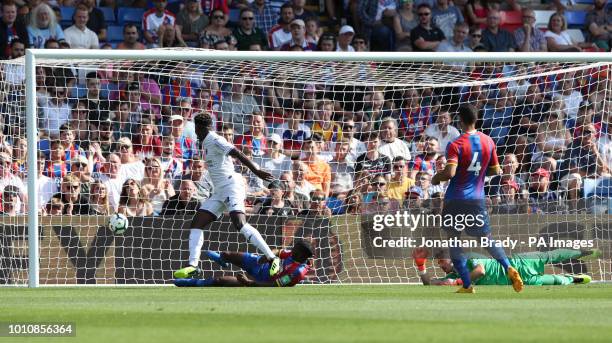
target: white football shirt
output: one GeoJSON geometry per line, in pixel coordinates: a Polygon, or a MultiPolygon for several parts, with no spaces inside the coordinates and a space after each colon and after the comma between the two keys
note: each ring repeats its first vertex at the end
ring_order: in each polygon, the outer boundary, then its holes
{"type": "Polygon", "coordinates": [[[228,154],[235,147],[215,132],[209,132],[203,142],[202,147],[204,152],[209,174],[213,184],[215,187],[224,185],[233,182],[232,177],[235,174],[233,160],[228,154]]]}

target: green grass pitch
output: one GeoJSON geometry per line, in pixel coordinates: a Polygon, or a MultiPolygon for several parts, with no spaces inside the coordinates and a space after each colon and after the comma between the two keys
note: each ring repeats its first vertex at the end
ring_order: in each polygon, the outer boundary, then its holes
{"type": "Polygon", "coordinates": [[[520,294],[514,293],[510,286],[482,286],[477,288],[477,294],[454,294],[455,287],[433,287],[398,285],[368,286],[305,286],[283,289],[245,288],[185,288],[163,287],[137,288],[46,288],[34,289],[0,288],[0,322],[35,321],[76,321],[76,338],[0,338],[0,342],[167,342],[267,342],[493,342],[610,342],[612,338],[612,284],[594,284],[584,286],[528,287],[520,294]]]}

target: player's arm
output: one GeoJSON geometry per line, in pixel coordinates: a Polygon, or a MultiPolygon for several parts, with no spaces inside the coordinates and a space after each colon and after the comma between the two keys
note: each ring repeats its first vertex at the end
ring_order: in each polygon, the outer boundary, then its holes
{"type": "Polygon", "coordinates": [[[250,287],[276,287],[277,285],[273,282],[260,282],[250,278],[246,274],[242,273],[236,276],[237,281],[243,286],[250,287]]]}
{"type": "Polygon", "coordinates": [[[449,180],[455,176],[457,167],[457,164],[454,164],[448,163],[443,170],[435,174],[431,181],[433,185],[437,185],[441,183],[449,180]]]}
{"type": "Polygon", "coordinates": [[[268,172],[260,169],[247,157],[241,152],[235,148],[229,151],[228,155],[233,157],[237,159],[244,165],[248,168],[257,176],[265,181],[270,182],[274,180],[274,176],[268,172]]]}
{"type": "Polygon", "coordinates": [[[481,264],[477,264],[472,270],[470,273],[470,279],[474,282],[483,277],[487,274],[486,273],[484,266],[481,264]]]}
{"type": "Polygon", "coordinates": [[[490,144],[491,157],[489,165],[487,172],[487,175],[490,176],[498,175],[502,174],[502,171],[499,165],[499,161],[496,150],[495,144],[491,141],[490,144]]]}

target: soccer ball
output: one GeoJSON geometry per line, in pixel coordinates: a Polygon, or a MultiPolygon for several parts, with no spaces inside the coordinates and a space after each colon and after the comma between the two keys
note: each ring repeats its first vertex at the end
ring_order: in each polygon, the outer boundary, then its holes
{"type": "Polygon", "coordinates": [[[108,225],[111,230],[114,234],[119,235],[123,234],[127,229],[129,225],[128,219],[125,215],[118,213],[117,213],[110,216],[108,225]]]}

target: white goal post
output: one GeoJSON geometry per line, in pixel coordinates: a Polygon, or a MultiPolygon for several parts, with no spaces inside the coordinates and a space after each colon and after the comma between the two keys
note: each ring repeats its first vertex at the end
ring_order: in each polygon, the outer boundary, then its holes
{"type": "MultiPolygon", "coordinates": [[[[314,83],[321,70],[317,67],[309,67],[310,63],[333,62],[338,64],[339,76],[324,82],[346,85],[360,84],[374,89],[385,86],[406,89],[424,87],[448,87],[473,84],[506,83],[528,75],[506,75],[488,79],[470,80],[468,73],[459,73],[449,68],[437,68],[441,65],[453,63],[514,63],[518,64],[541,63],[544,67],[553,66],[570,70],[583,70],[583,68],[600,67],[612,69],[612,53],[418,53],[414,52],[398,53],[372,52],[365,53],[277,52],[249,52],[188,49],[184,50],[158,49],[138,51],[116,50],[54,50],[28,49],[23,63],[25,67],[25,108],[27,147],[27,170],[37,170],[39,163],[37,157],[39,124],[38,120],[37,85],[37,66],[41,64],[57,63],[57,68],[73,65],[89,66],[91,62],[102,67],[102,60],[119,69],[120,64],[112,64],[116,61],[185,61],[191,64],[213,62],[213,67],[224,65],[230,68],[235,63],[244,62],[282,68],[292,77],[297,77],[296,70],[290,70],[303,65],[302,73],[308,83],[314,83]],[[358,68],[360,62],[366,65],[377,63],[385,67],[380,71],[347,71],[353,67],[358,68]],[[341,79],[365,73],[369,74],[359,79],[341,79]],[[416,69],[405,69],[411,65],[416,69]],[[405,75],[401,70],[407,70],[405,75]],[[341,69],[346,65],[346,70],[341,69]]],[[[39,287],[41,267],[40,262],[39,216],[36,210],[31,210],[27,213],[28,269],[27,283],[29,287],[39,287]]],[[[380,265],[374,260],[359,266],[337,281],[350,280],[346,282],[406,282],[407,278],[384,275],[379,271],[370,273],[359,270],[412,268],[412,263],[398,262],[387,262],[384,258],[380,265]]],[[[41,208],[37,194],[37,173],[28,173],[27,181],[28,209],[41,208]]],[[[590,217],[596,225],[610,221],[608,214],[594,214],[590,217]]],[[[611,281],[610,263],[606,262],[599,279],[611,281]]],[[[362,248],[349,246],[354,242],[344,242],[345,255],[362,248]]],[[[521,220],[520,215],[514,215],[499,221],[507,223],[518,220],[515,225],[521,220]]],[[[560,72],[556,70],[538,70],[541,76],[560,72]]],[[[580,221],[580,214],[569,214],[572,220],[580,221]]],[[[612,83],[608,79],[605,91],[610,93],[612,83]]],[[[336,222],[337,226],[346,225],[336,222]]],[[[300,82],[291,78],[292,82],[300,82]]]]}

